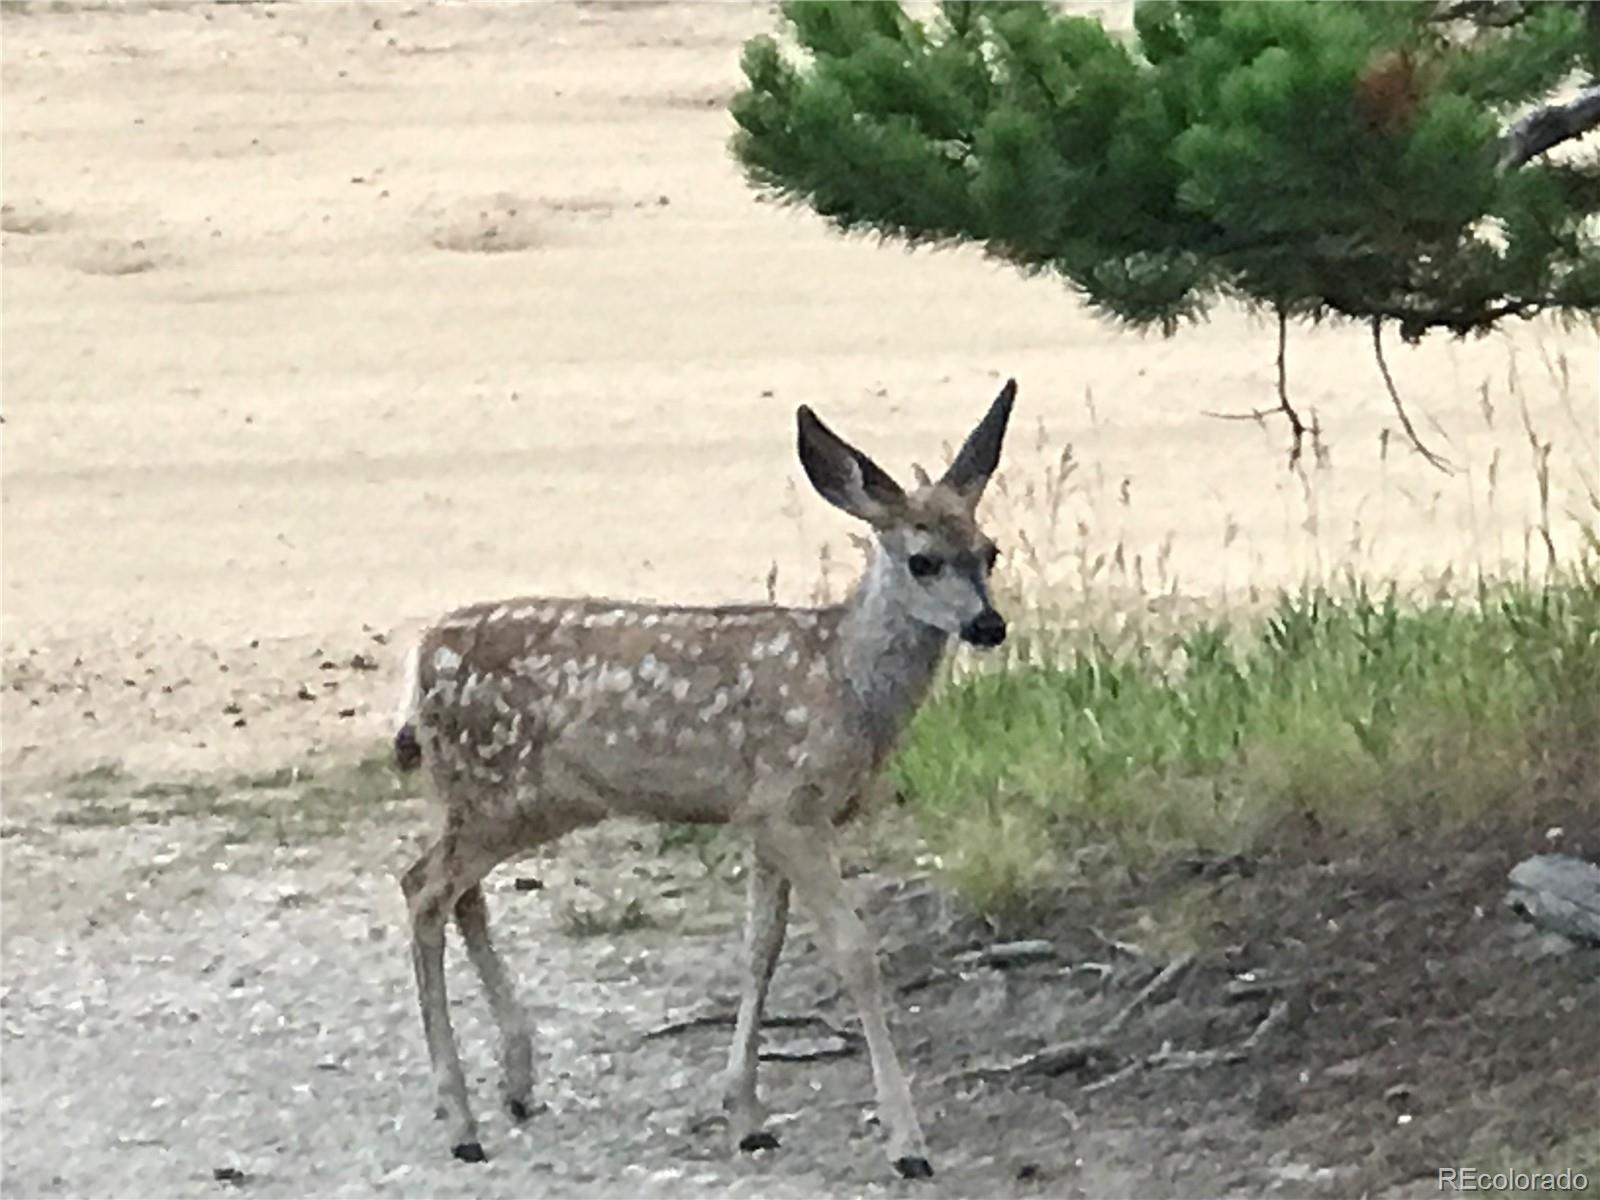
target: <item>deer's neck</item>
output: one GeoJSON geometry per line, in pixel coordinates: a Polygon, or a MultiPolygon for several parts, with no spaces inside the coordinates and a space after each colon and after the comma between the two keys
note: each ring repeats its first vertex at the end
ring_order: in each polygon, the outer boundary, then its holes
{"type": "Polygon", "coordinates": [[[948,643],[949,634],[913,619],[895,588],[887,558],[875,548],[865,574],[844,607],[840,625],[839,655],[849,698],[873,740],[876,759],[886,755],[927,692],[948,643]]]}

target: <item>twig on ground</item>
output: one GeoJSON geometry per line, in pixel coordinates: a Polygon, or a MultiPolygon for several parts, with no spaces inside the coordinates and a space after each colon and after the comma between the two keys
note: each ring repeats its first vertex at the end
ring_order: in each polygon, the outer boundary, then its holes
{"type": "Polygon", "coordinates": [[[978,950],[965,952],[956,956],[956,960],[964,964],[1005,969],[1053,959],[1057,956],[1053,946],[1049,941],[1035,940],[993,943],[978,950]]]}
{"type": "MultiPolygon", "coordinates": [[[[1191,1070],[1241,1062],[1264,1041],[1265,1037],[1288,1020],[1289,1006],[1287,999],[1277,999],[1249,1036],[1235,1046],[1201,1050],[1176,1050],[1167,1045],[1155,1053],[1132,1059],[1098,1080],[1084,1086],[1085,1093],[1107,1089],[1140,1070],[1191,1070]]],[[[1116,1065],[1118,1057],[1100,1037],[1056,1043],[1013,1062],[964,1069],[945,1077],[945,1082],[973,1079],[998,1080],[1030,1075],[1053,1076],[1106,1064],[1116,1065]]],[[[1173,961],[1104,1027],[1108,1034],[1121,1026],[1130,1012],[1188,968],[1194,959],[1187,955],[1173,961]]]]}
{"type": "Polygon", "coordinates": [[[1088,932],[1102,943],[1112,950],[1134,958],[1142,958],[1147,956],[1145,950],[1137,944],[1114,938],[1093,927],[1089,927],[1088,932]]]}
{"type": "Polygon", "coordinates": [[[1144,1059],[1142,1065],[1151,1069],[1172,1070],[1200,1069],[1216,1065],[1237,1063],[1247,1058],[1250,1052],[1256,1048],[1267,1033],[1275,1029],[1287,1019],[1289,1008],[1288,1000],[1280,999],[1273,1003],[1267,1014],[1247,1038],[1236,1046],[1200,1051],[1164,1049],[1144,1059]]]}
{"type": "Polygon", "coordinates": [[[945,1076],[942,1083],[972,1079],[1000,1079],[1026,1075],[1054,1076],[1082,1069],[1113,1055],[1104,1044],[1094,1039],[1054,1043],[1034,1053],[1008,1063],[991,1064],[965,1068],[945,1076]]]}
{"type": "MultiPolygon", "coordinates": [[[[733,1027],[736,1023],[736,1012],[716,1012],[673,1021],[649,1030],[642,1035],[642,1040],[653,1040],[704,1028],[733,1027]]],[[[780,1015],[763,1016],[761,1028],[818,1028],[829,1035],[851,1043],[859,1042],[862,1036],[852,1031],[839,1028],[821,1016],[813,1015],[780,1015]]]]}
{"type": "Polygon", "coordinates": [[[1139,1008],[1170,986],[1193,965],[1195,958],[1193,954],[1186,953],[1171,961],[1116,1014],[1101,1028],[1100,1038],[1108,1038],[1117,1032],[1139,1008]]]}
{"type": "Polygon", "coordinates": [[[957,973],[935,968],[912,978],[898,985],[897,992],[902,995],[911,994],[943,983],[959,981],[962,977],[957,973]]]}

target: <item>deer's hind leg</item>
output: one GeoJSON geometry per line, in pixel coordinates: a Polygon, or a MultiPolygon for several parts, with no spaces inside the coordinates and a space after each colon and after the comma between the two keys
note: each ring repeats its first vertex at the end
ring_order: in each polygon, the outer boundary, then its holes
{"type": "Polygon", "coordinates": [[[455,919],[468,953],[483,986],[499,1031],[503,1097],[507,1111],[514,1120],[523,1121],[531,1115],[533,1076],[531,1035],[525,1011],[516,994],[515,984],[490,939],[487,905],[481,884],[473,884],[455,902],[455,919]]]}
{"type": "Polygon", "coordinates": [[[473,889],[498,860],[464,845],[456,830],[447,831],[402,875],[401,884],[408,905],[412,927],[412,958],[422,1019],[436,1093],[438,1114],[447,1122],[453,1156],[465,1162],[481,1162],[485,1157],[470,1106],[455,1036],[450,1019],[444,964],[445,932],[451,910],[469,889],[473,889]]]}

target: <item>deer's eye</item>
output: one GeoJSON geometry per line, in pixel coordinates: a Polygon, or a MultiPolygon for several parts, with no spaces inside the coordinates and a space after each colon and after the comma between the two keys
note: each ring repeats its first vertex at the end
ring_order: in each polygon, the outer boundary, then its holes
{"type": "Polygon", "coordinates": [[[920,579],[930,578],[938,574],[942,568],[942,563],[938,558],[923,554],[912,554],[908,560],[908,567],[913,576],[920,579]]]}

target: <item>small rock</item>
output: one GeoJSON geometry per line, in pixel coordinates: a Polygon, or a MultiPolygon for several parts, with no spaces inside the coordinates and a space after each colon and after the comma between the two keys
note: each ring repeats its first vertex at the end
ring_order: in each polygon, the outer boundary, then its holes
{"type": "Polygon", "coordinates": [[[1383,1095],[1384,1100],[1392,1106],[1398,1108],[1405,1108],[1410,1106],[1406,1103],[1412,1098],[1412,1087],[1406,1083],[1400,1083],[1387,1088],[1383,1095]]]}
{"type": "Polygon", "coordinates": [[[1292,1097],[1280,1086],[1270,1081],[1262,1084],[1259,1088],[1254,1099],[1253,1107],[1256,1120],[1265,1125],[1275,1125],[1283,1123],[1293,1117],[1297,1111],[1297,1107],[1292,1097]]]}
{"type": "Polygon", "coordinates": [[[1507,905],[1528,918],[1536,927],[1559,935],[1600,944],[1600,867],[1570,855],[1547,854],[1533,856],[1517,864],[1509,873],[1510,889],[1506,897],[1507,905]]]}

